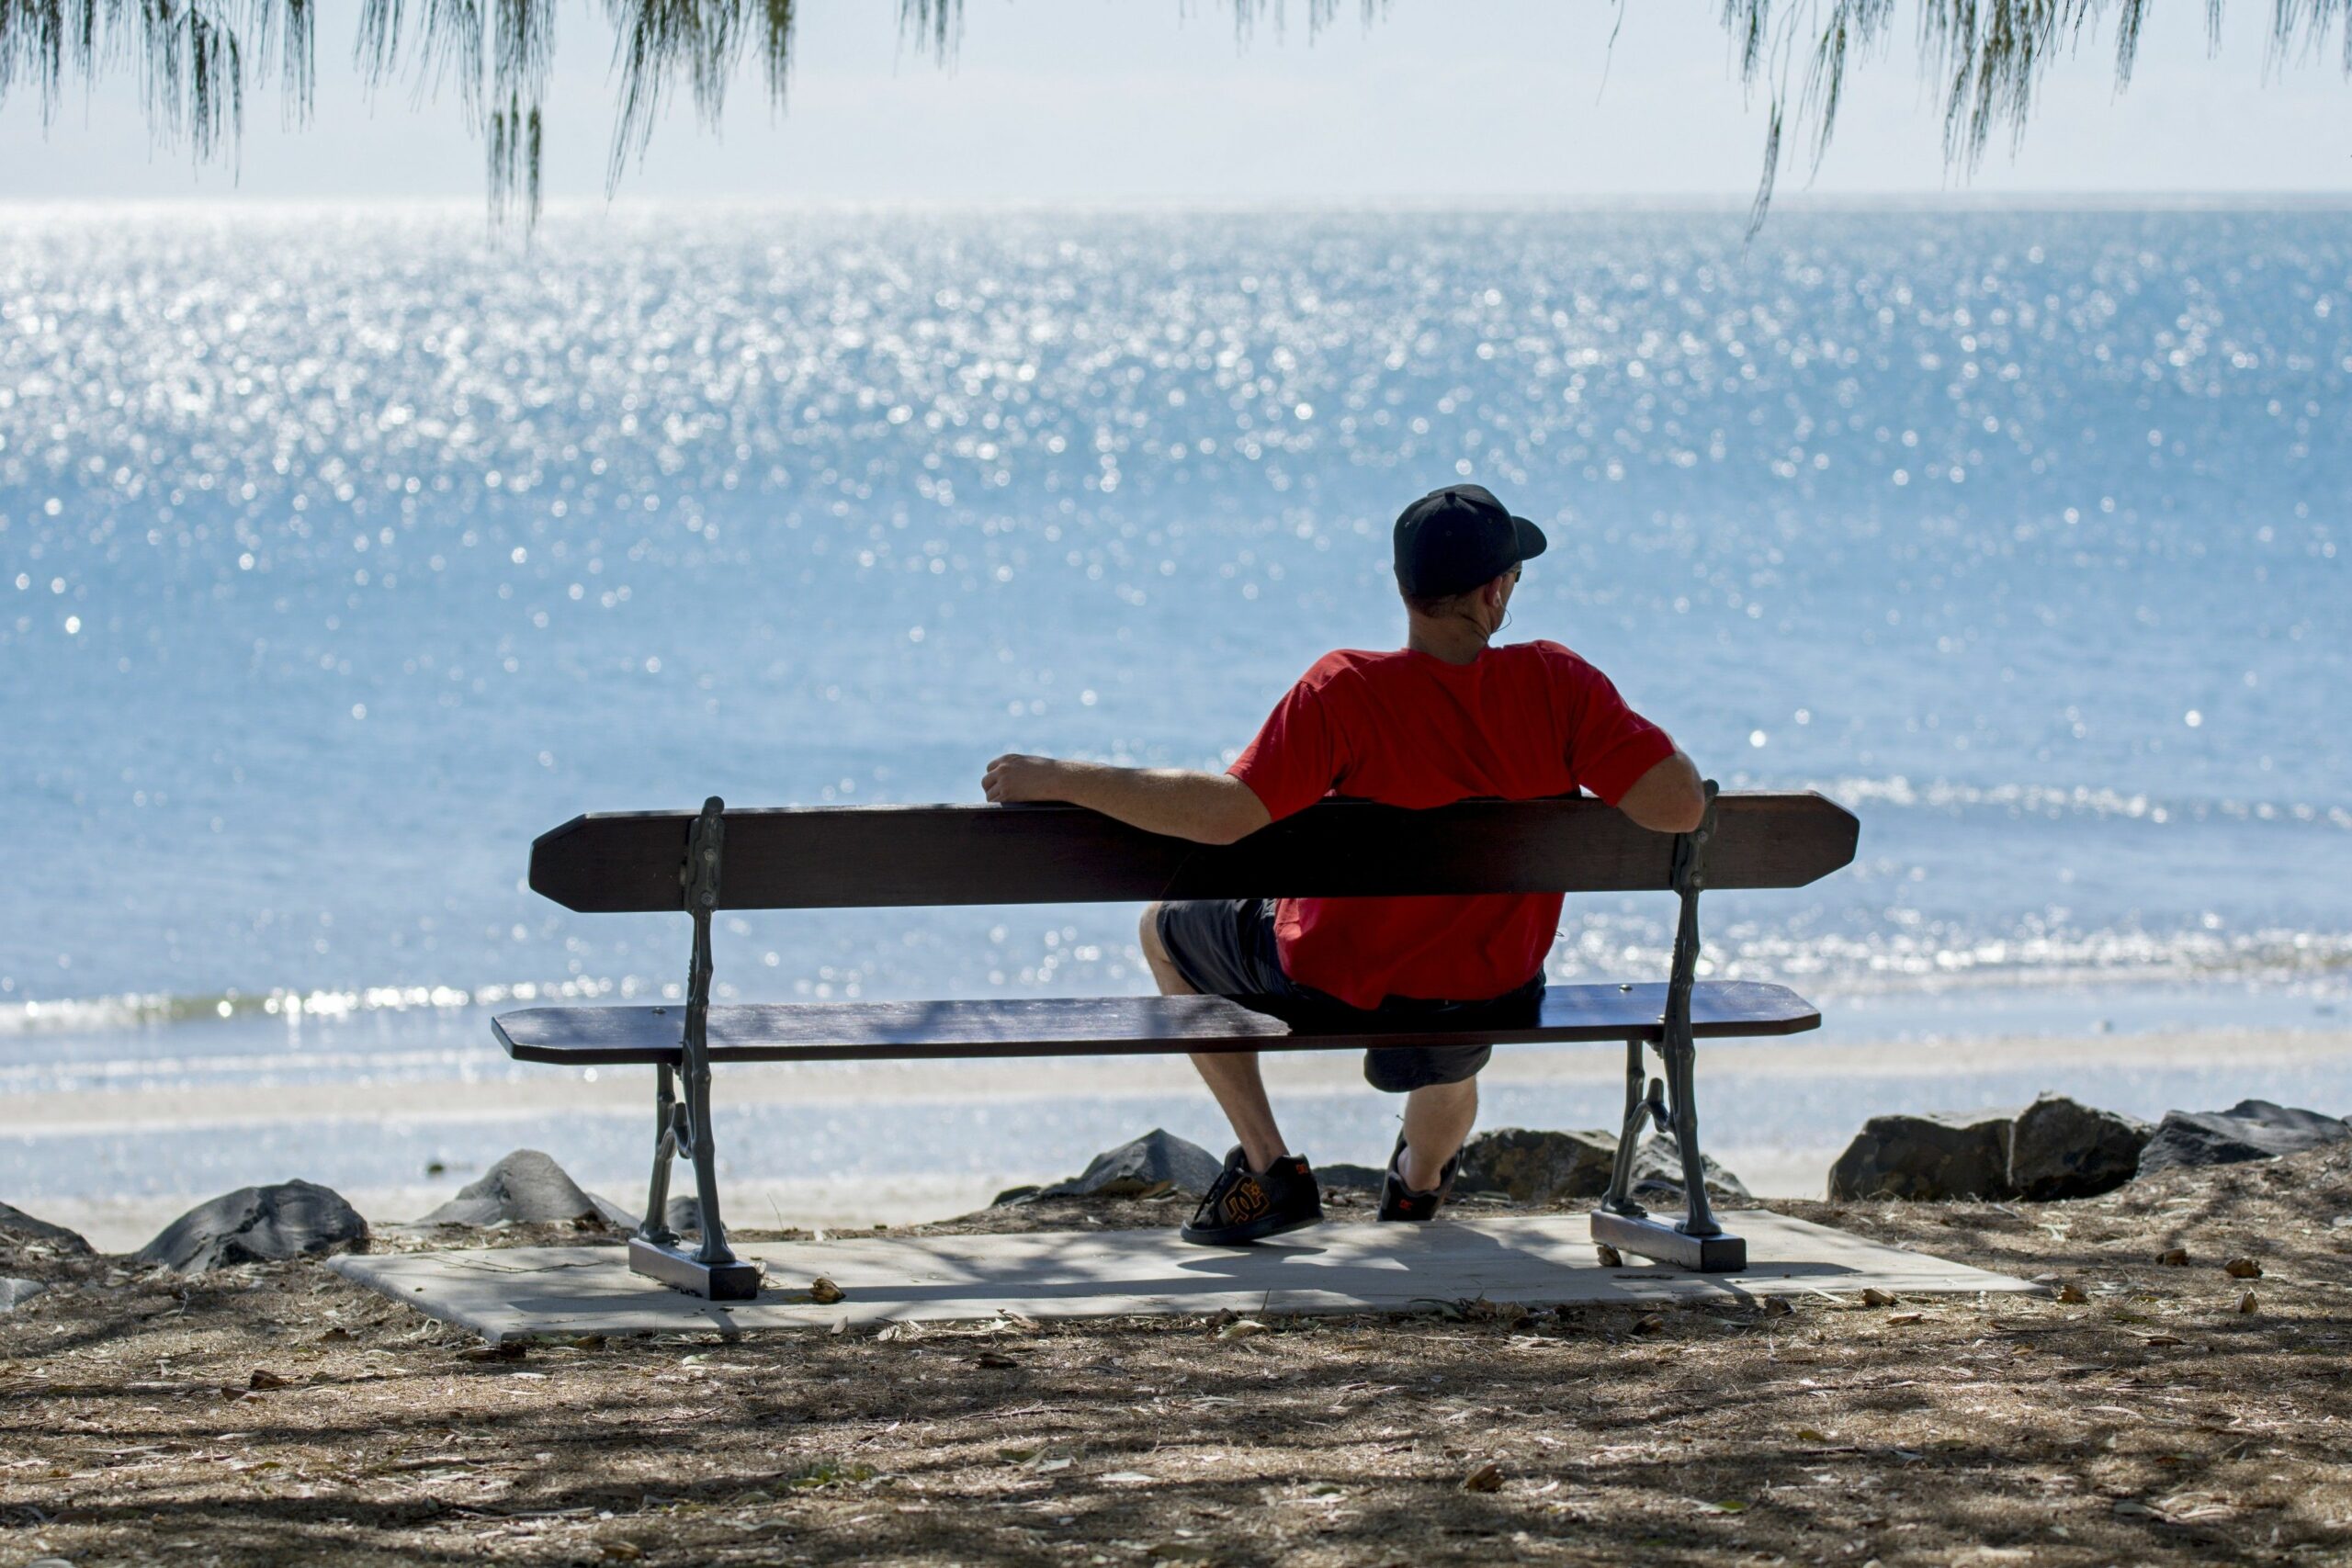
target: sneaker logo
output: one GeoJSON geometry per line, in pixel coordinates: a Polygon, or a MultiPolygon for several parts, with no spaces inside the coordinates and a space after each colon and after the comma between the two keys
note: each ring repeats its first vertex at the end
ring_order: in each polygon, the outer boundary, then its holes
{"type": "Polygon", "coordinates": [[[1263,1187],[1256,1180],[1246,1179],[1237,1184],[1226,1200],[1225,1208],[1231,1220],[1238,1223],[1253,1220],[1266,1213],[1271,1208],[1270,1199],[1263,1187]]]}

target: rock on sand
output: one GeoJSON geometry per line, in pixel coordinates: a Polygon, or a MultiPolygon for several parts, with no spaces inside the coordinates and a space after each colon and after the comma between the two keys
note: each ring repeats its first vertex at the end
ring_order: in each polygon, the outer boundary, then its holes
{"type": "Polygon", "coordinates": [[[1385,1179],[1385,1170],[1350,1162],[1334,1162],[1328,1164],[1317,1163],[1313,1168],[1318,1183],[1326,1191],[1353,1191],[1377,1194],[1383,1190],[1385,1179]]]}
{"type": "Polygon", "coordinates": [[[487,1227],[502,1224],[569,1224],[592,1220],[621,1228],[634,1228],[638,1216],[579,1187],[548,1155],[536,1149],[520,1149],[504,1156],[455,1197],[418,1220],[417,1224],[487,1227]]]}
{"type": "MultiPolygon", "coordinates": [[[[699,1239],[701,1235],[701,1219],[698,1201],[693,1193],[669,1197],[665,1208],[665,1224],[672,1232],[682,1239],[699,1239]]],[[[722,1220],[731,1231],[736,1228],[735,1222],[727,1222],[723,1213],[722,1220]]]]}
{"type": "MultiPolygon", "coordinates": [[[[1617,1137],[1604,1130],[1553,1131],[1502,1129],[1475,1136],[1464,1147],[1459,1181],[1465,1191],[1500,1191],[1518,1202],[1546,1203],[1600,1199],[1607,1193],[1617,1149],[1617,1137]]],[[[1639,1202],[1679,1206],[1685,1201],[1679,1146],[1669,1136],[1655,1134],[1634,1153],[1632,1196],[1639,1202]]],[[[1702,1153],[1709,1193],[1728,1201],[1746,1201],[1752,1196],[1737,1178],[1702,1153]]]]}
{"type": "Polygon", "coordinates": [[[1889,1198],[1921,1201],[1960,1198],[1996,1199],[2013,1196],[2007,1174],[2015,1117],[2005,1111],[1983,1111],[1965,1113],[1893,1114],[1871,1117],[1828,1173],[1827,1196],[1832,1201],[1889,1198]]]}
{"type": "Polygon", "coordinates": [[[364,1246],[369,1234],[365,1220],[338,1194],[326,1187],[298,1180],[264,1187],[246,1187],[200,1204],[176,1220],[136,1255],[139,1261],[187,1274],[239,1264],[322,1256],[364,1246]]]}
{"type": "Polygon", "coordinates": [[[2153,1130],[2144,1121],[2088,1107],[2064,1096],[2045,1093],[2014,1119],[2008,1168],[2009,1188],[2018,1197],[2039,1201],[2093,1197],[2113,1190],[2133,1179],[2153,1130]]]}
{"type": "Polygon", "coordinates": [[[23,1247],[37,1253],[58,1258],[87,1258],[95,1251],[84,1237],[69,1229],[36,1218],[5,1203],[0,1203],[0,1242],[8,1252],[23,1247]]]}
{"type": "Polygon", "coordinates": [[[1520,1202],[1543,1203],[1601,1197],[1607,1191],[1615,1156],[1617,1138],[1603,1131],[1559,1132],[1508,1128],[1477,1134],[1464,1147],[1457,1182],[1465,1190],[1498,1190],[1520,1202]]]}
{"type": "Polygon", "coordinates": [[[2335,1117],[2258,1100],[2245,1100],[2226,1111],[2207,1112],[2168,1111],[2140,1154],[2136,1170],[2143,1175],[2169,1168],[2207,1167],[2264,1159],[2352,1139],[2352,1124],[2335,1117]]]}
{"type": "Polygon", "coordinates": [[[1222,1171],[1222,1161],[1200,1146],[1156,1128],[1142,1136],[1097,1156],[1078,1177],[1044,1187],[1034,1195],[1039,1198],[1080,1196],[1136,1197],[1169,1184],[1175,1190],[1195,1195],[1203,1194],[1222,1171]]]}
{"type": "MultiPolygon", "coordinates": [[[[1679,1145],[1671,1137],[1656,1134],[1635,1153],[1630,1197],[1645,1206],[1681,1207],[1687,1201],[1679,1145]]],[[[1711,1199],[1731,1201],[1747,1201],[1753,1196],[1737,1177],[1727,1171],[1702,1149],[1703,1179],[1711,1199]]]]}

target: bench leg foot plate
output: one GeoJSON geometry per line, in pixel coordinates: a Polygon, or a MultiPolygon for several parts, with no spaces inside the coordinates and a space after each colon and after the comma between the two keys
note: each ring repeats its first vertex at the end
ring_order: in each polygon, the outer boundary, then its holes
{"type": "Polygon", "coordinates": [[[1747,1266],[1745,1239],[1727,1233],[1703,1237],[1689,1235],[1676,1229],[1670,1222],[1597,1212],[1590,1215],[1591,1235],[1596,1243],[1605,1243],[1624,1253],[1705,1273],[1743,1271],[1747,1266]]]}
{"type": "Polygon", "coordinates": [[[754,1301],[759,1291],[762,1271],[757,1264],[739,1259],[716,1264],[701,1261],[682,1248],[662,1246],[641,1237],[631,1237],[628,1247],[630,1270],[647,1276],[673,1288],[710,1301],[754,1301]]]}

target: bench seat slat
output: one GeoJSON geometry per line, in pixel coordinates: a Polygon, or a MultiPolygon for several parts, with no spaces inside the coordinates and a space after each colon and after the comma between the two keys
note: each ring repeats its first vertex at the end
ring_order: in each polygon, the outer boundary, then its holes
{"type": "MultiPolygon", "coordinates": [[[[712,1062],[1008,1057],[1177,1053],[1264,1046],[1292,1049],[1351,1049],[1373,1045],[1444,1044],[1474,1040],[1498,1043],[1658,1039],[1667,987],[1663,984],[1549,986],[1539,1004],[1446,1027],[1404,1022],[1371,1032],[1355,1021],[1336,1029],[1302,1019],[1299,1028],[1226,998],[1134,997],[713,1006],[707,1023],[712,1062]]],[[[493,1031],[514,1059],[586,1066],[679,1060],[684,1008],[674,1005],[530,1008],[496,1017],[493,1031]]],[[[1692,992],[1692,1029],[1701,1038],[1789,1034],[1819,1027],[1820,1015],[1811,1003],[1784,987],[1750,981],[1701,982],[1692,992]]]]}

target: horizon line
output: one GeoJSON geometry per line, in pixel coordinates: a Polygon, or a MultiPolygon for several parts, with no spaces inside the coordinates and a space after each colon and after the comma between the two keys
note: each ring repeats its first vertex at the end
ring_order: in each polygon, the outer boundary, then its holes
{"type": "MultiPolygon", "coordinates": [[[[1754,193],[1403,194],[1320,197],[1140,196],[1111,197],[843,197],[752,195],[565,197],[546,201],[539,219],[647,216],[683,211],[766,211],[831,215],[918,213],[1188,213],[1252,215],[1448,212],[1645,212],[1747,215],[1754,193]]],[[[1768,231],[1775,214],[1853,211],[2040,211],[2044,212],[2352,211],[2352,192],[2318,190],[2155,192],[2152,191],[1928,192],[1892,190],[1776,196],[1763,220],[1768,231]]],[[[358,214],[469,213],[492,222],[483,196],[317,197],[193,193],[186,196],[0,196],[0,211],[79,217],[190,216],[334,211],[358,214]]]]}

